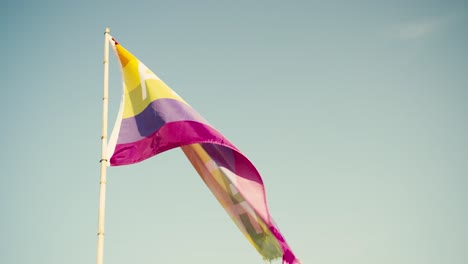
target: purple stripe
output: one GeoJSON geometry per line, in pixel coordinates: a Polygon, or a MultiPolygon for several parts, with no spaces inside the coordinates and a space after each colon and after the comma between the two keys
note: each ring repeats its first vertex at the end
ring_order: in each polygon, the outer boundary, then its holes
{"type": "Polygon", "coordinates": [[[121,144],[138,141],[151,135],[165,124],[170,122],[183,121],[194,121],[208,125],[208,122],[190,106],[177,100],[166,98],[162,99],[158,99],[150,103],[142,112],[135,116],[123,119],[120,130],[117,143],[121,144]]]}
{"type": "Polygon", "coordinates": [[[177,121],[175,122],[167,123],[151,135],[135,142],[117,144],[113,155],[110,160],[112,166],[128,165],[142,161],[157,154],[180,146],[198,143],[213,143],[225,146],[235,150],[238,149],[228,141],[223,135],[213,128],[205,124],[192,121],[177,121]]]}

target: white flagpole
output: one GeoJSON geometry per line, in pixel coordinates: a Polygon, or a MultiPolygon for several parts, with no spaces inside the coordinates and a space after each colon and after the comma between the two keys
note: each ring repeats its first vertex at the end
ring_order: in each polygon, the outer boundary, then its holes
{"type": "Polygon", "coordinates": [[[110,28],[105,28],[104,62],[103,60],[104,68],[103,102],[102,123],[102,133],[101,140],[102,144],[101,155],[100,182],[99,203],[98,216],[98,232],[97,253],[96,264],[103,264],[104,238],[105,205],[106,183],[106,170],[108,161],[107,158],[107,140],[108,106],[108,87],[109,65],[109,38],[110,28]]]}

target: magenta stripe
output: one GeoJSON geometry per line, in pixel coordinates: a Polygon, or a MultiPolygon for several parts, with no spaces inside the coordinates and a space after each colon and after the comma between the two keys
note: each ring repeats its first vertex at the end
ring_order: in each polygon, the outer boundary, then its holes
{"type": "Polygon", "coordinates": [[[117,144],[113,155],[110,160],[111,166],[128,165],[142,161],[155,155],[173,148],[196,143],[213,143],[225,146],[237,150],[237,148],[228,141],[223,135],[213,128],[205,124],[192,121],[177,121],[175,122],[167,123],[151,135],[135,142],[117,144]]]}
{"type": "Polygon", "coordinates": [[[279,243],[283,253],[282,263],[291,264],[300,264],[299,260],[296,257],[289,246],[284,238],[274,223],[272,223],[269,227],[269,229],[275,237],[279,243]]]}
{"type": "Polygon", "coordinates": [[[187,120],[190,121],[196,121],[200,123],[208,124],[208,122],[190,106],[180,101],[167,98],[162,99],[158,99],[150,103],[142,112],[135,116],[123,119],[122,122],[117,144],[120,144],[138,141],[143,139],[151,135],[165,124],[171,122],[187,120]]]}

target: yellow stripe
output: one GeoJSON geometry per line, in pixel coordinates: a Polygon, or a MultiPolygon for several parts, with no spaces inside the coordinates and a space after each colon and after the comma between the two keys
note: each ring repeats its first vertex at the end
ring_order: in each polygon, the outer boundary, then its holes
{"type": "Polygon", "coordinates": [[[186,102],[171,89],[161,80],[157,79],[149,79],[145,80],[146,88],[146,98],[143,99],[142,87],[140,81],[140,75],[138,70],[139,64],[139,60],[120,45],[116,45],[116,49],[123,67],[122,69],[125,86],[124,97],[125,95],[125,102],[123,114],[123,118],[128,118],[139,114],[153,101],[159,99],[168,98],[177,100],[187,104],[186,102]]]}

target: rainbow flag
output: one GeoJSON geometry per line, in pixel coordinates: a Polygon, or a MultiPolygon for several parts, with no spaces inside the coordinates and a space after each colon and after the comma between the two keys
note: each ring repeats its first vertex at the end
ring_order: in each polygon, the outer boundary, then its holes
{"type": "Polygon", "coordinates": [[[267,205],[265,191],[261,176],[251,162],[229,141],[140,61],[112,38],[111,44],[120,63],[124,82],[124,89],[117,120],[109,142],[109,161],[111,166],[127,165],[137,163],[170,149],[180,147],[202,179],[245,236],[265,260],[270,260],[282,258],[284,264],[300,264],[271,218],[267,205]]]}

